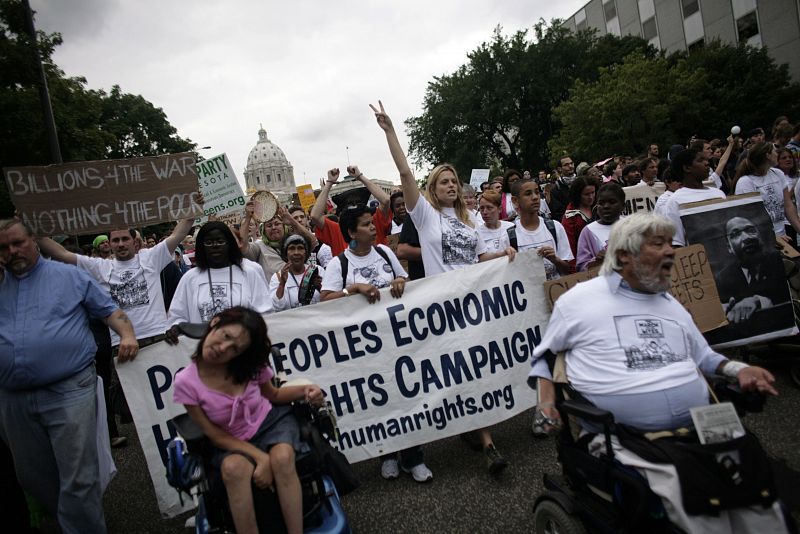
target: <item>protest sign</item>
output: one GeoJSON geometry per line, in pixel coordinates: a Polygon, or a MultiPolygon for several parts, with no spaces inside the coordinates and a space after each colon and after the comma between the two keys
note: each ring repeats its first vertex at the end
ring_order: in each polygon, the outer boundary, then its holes
{"type": "Polygon", "coordinates": [[[195,201],[192,193],[198,190],[198,180],[195,168],[195,155],[190,152],[152,157],[80,162],[46,166],[16,167],[4,168],[5,179],[11,199],[22,218],[37,234],[45,235],[62,234],[78,235],[98,233],[118,228],[138,227],[177,220],[199,215],[202,211],[195,201]]]}
{"type": "Polygon", "coordinates": [[[206,221],[208,216],[214,214],[222,221],[222,215],[236,213],[237,224],[240,219],[239,213],[243,213],[246,201],[240,185],[237,180],[226,154],[225,153],[197,162],[196,166],[200,190],[204,195],[203,217],[195,221],[199,224],[206,221]]]}
{"type": "Polygon", "coordinates": [[[549,317],[542,286],[545,278],[542,260],[534,251],[520,252],[512,263],[503,258],[407,283],[402,299],[392,299],[388,288],[381,290],[381,301],[371,305],[360,295],[267,316],[270,335],[290,378],[301,376],[319,384],[325,390],[338,418],[340,437],[338,447],[352,461],[358,461],[496,424],[535,405],[535,395],[525,383],[533,349],[539,343],[549,317]]]}
{"type": "Polygon", "coordinates": [[[134,360],[123,363],[116,362],[116,369],[127,400],[154,487],[160,512],[165,517],[173,517],[194,507],[192,499],[184,499],[185,504],[181,504],[177,491],[168,484],[165,477],[167,456],[166,450],[169,443],[177,434],[175,428],[167,422],[176,416],[186,412],[184,405],[173,403],[173,383],[175,374],[190,363],[190,357],[197,345],[197,340],[180,337],[178,346],[171,346],[162,342],[143,348],[134,360]]]}
{"type": "Polygon", "coordinates": [[[781,255],[776,249],[772,223],[759,194],[729,198],[715,202],[698,203],[680,208],[681,221],[684,227],[687,243],[702,243],[705,247],[708,261],[714,274],[721,307],[730,324],[705,333],[710,344],[716,348],[725,348],[777,338],[797,333],[788,285],[781,255]]]}
{"type": "Polygon", "coordinates": [[[310,184],[305,184],[296,187],[298,198],[302,208],[308,214],[310,209],[314,204],[316,200],[314,193],[313,186],[310,184]]]}
{"type": "Polygon", "coordinates": [[[627,216],[638,211],[653,212],[658,197],[666,190],[663,182],[655,182],[653,186],[649,186],[644,182],[640,182],[639,184],[623,188],[626,197],[623,215],[627,216]]]}
{"type": "Polygon", "coordinates": [[[478,192],[480,192],[480,184],[489,181],[490,169],[472,169],[469,184],[478,192]]]}
{"type": "MultiPolygon", "coordinates": [[[[728,324],[719,302],[720,302],[712,271],[703,245],[694,245],[676,250],[672,272],[669,293],[679,301],[691,314],[695,323],[702,333],[728,324]]],[[[597,276],[600,269],[588,270],[545,282],[544,287],[545,295],[551,308],[554,302],[564,293],[576,285],[597,276]]]]}

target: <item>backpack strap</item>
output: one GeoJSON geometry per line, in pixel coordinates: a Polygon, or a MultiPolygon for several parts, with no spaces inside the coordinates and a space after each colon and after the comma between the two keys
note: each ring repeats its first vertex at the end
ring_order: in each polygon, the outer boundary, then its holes
{"type": "Polygon", "coordinates": [[[393,279],[396,278],[396,274],[393,265],[385,251],[379,246],[375,246],[372,248],[374,248],[390,267],[392,271],[393,279]]]}
{"type": "Polygon", "coordinates": [[[516,225],[512,225],[511,227],[507,228],[507,233],[509,241],[510,246],[516,251],[518,251],[518,244],[516,232],[516,225]]]}
{"type": "Polygon", "coordinates": [[[546,227],[552,236],[554,240],[555,248],[557,251],[558,242],[558,238],[556,230],[554,221],[550,218],[545,217],[543,220],[546,227]]]}
{"type": "Polygon", "coordinates": [[[342,252],[337,256],[340,262],[341,267],[342,279],[342,289],[346,288],[346,279],[348,270],[349,262],[344,252],[342,252]]]}

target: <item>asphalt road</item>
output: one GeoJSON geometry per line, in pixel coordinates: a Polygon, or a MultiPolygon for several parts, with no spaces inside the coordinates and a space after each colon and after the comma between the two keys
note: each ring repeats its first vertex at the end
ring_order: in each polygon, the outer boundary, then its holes
{"type": "MultiPolygon", "coordinates": [[[[542,477],[545,472],[559,472],[553,440],[533,438],[530,429],[531,413],[526,413],[498,425],[493,431],[495,444],[511,463],[509,467],[497,480],[489,475],[481,453],[473,452],[457,438],[450,438],[425,446],[426,462],[435,475],[433,481],[420,485],[406,475],[395,481],[385,481],[379,476],[379,460],[364,461],[354,466],[363,486],[343,499],[343,504],[355,533],[401,533],[523,532],[532,529],[532,504],[542,489],[542,477]]],[[[113,451],[118,471],[103,500],[109,533],[189,533],[183,526],[187,516],[167,520],[160,517],[144,460],[132,425],[122,425],[121,430],[131,441],[128,447],[113,451]]],[[[744,422],[759,435],[762,443],[772,456],[786,462],[781,474],[792,489],[792,509],[796,518],[800,516],[800,498],[797,494],[800,483],[800,390],[790,383],[787,372],[778,366],[770,366],[778,377],[780,396],[769,400],[763,413],[748,416],[744,422]]]]}

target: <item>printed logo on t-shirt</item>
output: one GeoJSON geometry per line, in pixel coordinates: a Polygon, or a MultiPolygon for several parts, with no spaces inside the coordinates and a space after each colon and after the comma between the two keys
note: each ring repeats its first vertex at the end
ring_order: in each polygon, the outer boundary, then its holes
{"type": "Polygon", "coordinates": [[[615,316],[614,321],[620,346],[624,351],[626,358],[626,366],[629,371],[648,371],[661,368],[671,364],[686,361],[689,357],[685,338],[679,324],[672,320],[654,316],[615,316]]]}
{"type": "Polygon", "coordinates": [[[211,300],[203,301],[199,299],[198,306],[201,317],[203,321],[209,321],[218,313],[231,307],[229,295],[229,289],[228,284],[213,284],[210,293],[211,300]]]}
{"type": "Polygon", "coordinates": [[[785,216],[784,198],[782,190],[776,190],[776,183],[773,182],[755,186],[759,191],[763,200],[765,209],[769,213],[770,217],[773,222],[780,222],[784,220],[785,216]]]}
{"type": "Polygon", "coordinates": [[[388,273],[391,273],[391,266],[381,259],[369,265],[360,267],[354,267],[353,270],[354,274],[360,275],[369,284],[379,289],[389,286],[390,282],[381,274],[381,271],[388,273]]]}
{"type": "Polygon", "coordinates": [[[147,285],[143,271],[139,270],[125,270],[117,272],[119,283],[112,283],[109,279],[109,289],[111,298],[117,305],[120,309],[128,309],[149,304],[150,300],[147,285]]]}
{"type": "Polygon", "coordinates": [[[455,217],[443,214],[441,216],[442,242],[442,260],[445,265],[459,265],[476,263],[477,235],[475,231],[455,217]]]}

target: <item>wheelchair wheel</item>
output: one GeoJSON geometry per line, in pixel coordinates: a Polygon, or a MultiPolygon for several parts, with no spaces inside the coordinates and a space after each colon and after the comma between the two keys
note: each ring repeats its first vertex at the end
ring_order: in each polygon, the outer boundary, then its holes
{"type": "Polygon", "coordinates": [[[537,505],[534,511],[534,532],[537,534],[585,534],[586,531],[579,519],[570,515],[556,502],[549,500],[544,500],[537,505]]]}

